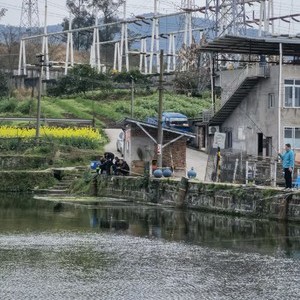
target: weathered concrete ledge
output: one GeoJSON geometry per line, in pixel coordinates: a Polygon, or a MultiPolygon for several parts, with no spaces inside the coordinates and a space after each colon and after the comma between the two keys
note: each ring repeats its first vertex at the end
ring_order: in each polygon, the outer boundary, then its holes
{"type": "Polygon", "coordinates": [[[46,188],[53,185],[56,181],[52,169],[40,171],[0,171],[0,192],[26,192],[31,191],[35,189],[39,189],[46,188]]]}
{"type": "Polygon", "coordinates": [[[95,176],[91,184],[91,194],[94,196],[100,196],[129,199],[133,201],[151,204],[158,204],[176,207],[191,208],[206,211],[212,211],[222,213],[232,214],[274,219],[300,221],[300,192],[290,193],[285,193],[276,188],[236,185],[215,183],[217,184],[190,181],[185,178],[181,180],[163,178],[159,179],[139,177],[99,176],[95,176]]]}
{"type": "Polygon", "coordinates": [[[0,164],[1,170],[30,170],[37,169],[42,167],[46,167],[50,164],[50,159],[44,156],[38,155],[0,155],[0,164]]]}

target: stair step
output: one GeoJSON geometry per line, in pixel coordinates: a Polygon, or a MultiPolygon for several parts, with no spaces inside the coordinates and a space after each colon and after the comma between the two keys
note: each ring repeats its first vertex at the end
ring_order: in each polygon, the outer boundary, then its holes
{"type": "Polygon", "coordinates": [[[78,174],[70,176],[65,176],[61,179],[65,181],[66,180],[74,180],[78,178],[81,178],[82,176],[82,174],[78,174]]]}
{"type": "Polygon", "coordinates": [[[72,179],[63,179],[59,181],[59,182],[68,184],[73,182],[76,178],[72,179]]]}
{"type": "Polygon", "coordinates": [[[64,180],[60,181],[57,183],[55,184],[59,186],[69,185],[73,182],[71,181],[62,181],[64,180]]]}
{"type": "Polygon", "coordinates": [[[68,190],[66,189],[60,189],[62,190],[56,189],[48,189],[48,194],[68,194],[68,190]]]}
{"type": "Polygon", "coordinates": [[[55,186],[50,189],[52,190],[64,190],[64,191],[68,190],[68,186],[55,186]]]}
{"type": "Polygon", "coordinates": [[[64,185],[68,185],[69,187],[70,183],[71,185],[73,181],[61,181],[57,183],[56,184],[56,185],[63,186],[64,185]]]}
{"type": "Polygon", "coordinates": [[[50,195],[58,194],[56,195],[68,194],[68,190],[64,189],[66,190],[49,189],[38,189],[33,191],[35,192],[33,193],[38,194],[52,194],[50,195]]]}

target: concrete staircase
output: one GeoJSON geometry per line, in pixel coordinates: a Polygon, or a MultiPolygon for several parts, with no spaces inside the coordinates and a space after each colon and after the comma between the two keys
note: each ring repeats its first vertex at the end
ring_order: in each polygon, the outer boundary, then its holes
{"type": "Polygon", "coordinates": [[[249,93],[259,81],[263,78],[269,78],[269,69],[265,66],[260,66],[259,64],[251,67],[247,66],[236,78],[226,86],[222,87],[223,89],[222,102],[223,104],[219,111],[216,112],[209,122],[212,125],[221,125],[230,115],[249,93]]]}
{"type": "Polygon", "coordinates": [[[34,190],[34,194],[38,194],[39,195],[41,194],[45,196],[65,196],[69,195],[69,189],[74,180],[83,176],[84,172],[88,170],[88,166],[76,166],[78,167],[73,167],[63,168],[53,169],[54,177],[58,179],[59,181],[53,186],[47,189],[38,189],[34,190]]]}

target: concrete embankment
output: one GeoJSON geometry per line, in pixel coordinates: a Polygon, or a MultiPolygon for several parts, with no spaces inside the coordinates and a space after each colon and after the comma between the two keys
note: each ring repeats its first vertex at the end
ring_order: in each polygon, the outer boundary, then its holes
{"type": "Polygon", "coordinates": [[[91,184],[91,194],[94,196],[100,196],[129,199],[136,202],[141,202],[146,204],[167,205],[175,207],[190,208],[206,211],[212,211],[222,213],[285,220],[300,221],[300,192],[289,193],[285,193],[278,189],[267,187],[245,186],[238,185],[205,183],[201,182],[188,180],[184,178],[178,180],[174,179],[159,179],[139,177],[99,176],[95,176],[91,184]]]}

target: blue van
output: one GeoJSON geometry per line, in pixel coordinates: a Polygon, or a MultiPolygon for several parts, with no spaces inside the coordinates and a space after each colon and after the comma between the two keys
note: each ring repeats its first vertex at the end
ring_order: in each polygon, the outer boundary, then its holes
{"type": "MultiPolygon", "coordinates": [[[[174,112],[163,112],[162,117],[162,126],[164,127],[171,128],[188,132],[192,132],[191,131],[188,121],[188,117],[183,114],[174,112]]],[[[158,121],[156,117],[148,117],[147,120],[148,123],[157,125],[158,121]]]]}
{"type": "Polygon", "coordinates": [[[190,127],[188,122],[188,118],[184,114],[173,112],[165,112],[162,114],[162,118],[163,126],[176,129],[190,132],[190,127]]]}

